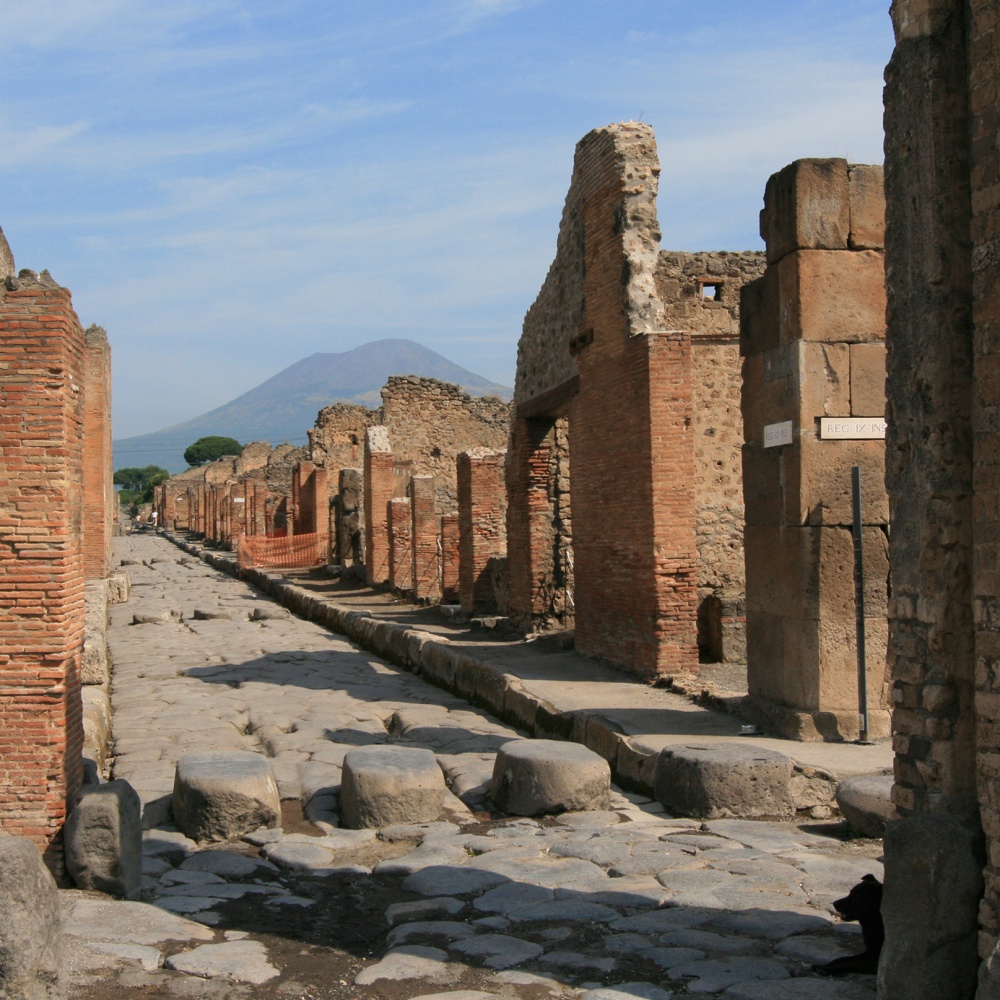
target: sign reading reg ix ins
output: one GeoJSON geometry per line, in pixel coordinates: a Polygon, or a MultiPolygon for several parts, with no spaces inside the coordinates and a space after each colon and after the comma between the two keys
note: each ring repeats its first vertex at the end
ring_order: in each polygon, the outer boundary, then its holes
{"type": "Polygon", "coordinates": [[[820,422],[819,435],[822,440],[851,440],[884,439],[886,434],[886,420],[882,417],[821,417],[820,422]]]}

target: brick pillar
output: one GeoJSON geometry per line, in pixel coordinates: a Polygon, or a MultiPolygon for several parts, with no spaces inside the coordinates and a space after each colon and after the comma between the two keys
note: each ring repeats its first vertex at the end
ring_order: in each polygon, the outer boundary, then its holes
{"type": "Polygon", "coordinates": [[[459,509],[460,545],[460,601],[463,612],[496,611],[496,603],[491,576],[492,561],[506,555],[506,493],[504,487],[504,463],[506,452],[486,449],[461,452],[457,457],[457,489],[459,509]]]}
{"type": "Polygon", "coordinates": [[[460,536],[459,513],[456,511],[441,515],[441,585],[442,591],[441,604],[453,604],[459,602],[460,575],[460,536]]]}
{"type": "Polygon", "coordinates": [[[390,579],[389,584],[392,589],[398,591],[409,591],[412,587],[413,556],[412,547],[412,522],[411,501],[407,498],[393,498],[388,502],[387,523],[389,542],[390,579]]]}
{"type": "Polygon", "coordinates": [[[884,696],[888,562],[888,509],[884,483],[885,292],[883,258],[884,207],[881,167],[849,166],[845,160],[799,160],[769,178],[761,220],[769,264],[762,278],[744,286],[742,300],[744,371],[743,404],[747,650],[749,695],[744,710],[767,728],[798,739],[855,739],[859,731],[853,556],[851,468],[861,467],[868,681],[869,735],[888,736],[889,718],[884,696]]]}
{"type": "Polygon", "coordinates": [[[106,332],[103,328],[93,325],[86,330],[83,378],[84,452],[83,484],[84,508],[83,535],[85,572],[88,579],[108,577],[112,569],[112,522],[114,507],[111,424],[111,353],[106,332]]]}
{"type": "Polygon", "coordinates": [[[413,567],[412,586],[415,599],[419,601],[438,602],[441,595],[439,541],[439,516],[437,510],[434,476],[422,475],[411,477],[410,484],[413,524],[412,535],[413,567]]]}
{"type": "Polygon", "coordinates": [[[389,577],[389,561],[387,523],[387,503],[393,496],[393,461],[388,431],[384,426],[379,425],[366,428],[364,464],[364,493],[366,564],[366,582],[370,587],[386,583],[389,577]]]}
{"type": "Polygon", "coordinates": [[[243,481],[235,483],[231,490],[231,520],[230,529],[231,541],[233,544],[240,535],[244,536],[248,534],[248,519],[250,503],[248,481],[243,481]]]}
{"type": "Polygon", "coordinates": [[[52,870],[62,870],[62,850],[59,833],[82,778],[82,711],[80,693],[80,663],[83,637],[85,572],[82,531],[84,468],[82,386],[84,382],[85,338],[67,292],[44,272],[38,277],[24,271],[0,290],[0,510],[0,638],[0,827],[7,833],[28,837],[43,851],[52,870]]]}

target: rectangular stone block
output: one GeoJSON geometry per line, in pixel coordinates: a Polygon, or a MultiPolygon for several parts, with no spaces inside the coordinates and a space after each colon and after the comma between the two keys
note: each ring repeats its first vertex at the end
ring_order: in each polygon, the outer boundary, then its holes
{"type": "Polygon", "coordinates": [[[779,343],[778,300],[778,283],[776,271],[767,270],[761,277],[742,286],[740,296],[740,332],[741,354],[746,357],[761,353],[774,347],[779,343]]]}
{"type": "Polygon", "coordinates": [[[857,465],[861,470],[861,499],[863,524],[888,524],[888,499],[884,488],[885,440],[821,440],[815,432],[801,434],[797,449],[790,449],[785,461],[788,484],[786,492],[785,525],[792,526],[796,524],[849,526],[853,523],[852,502],[852,468],[857,465]]]}
{"type": "Polygon", "coordinates": [[[796,416],[803,427],[812,427],[816,417],[845,415],[851,413],[852,357],[851,348],[856,345],[807,341],[797,341],[793,343],[797,357],[797,378],[798,412],[796,416]]]}
{"type": "Polygon", "coordinates": [[[766,185],[763,210],[760,215],[760,234],[767,246],[767,260],[770,265],[796,250],[807,249],[834,250],[847,249],[850,230],[850,199],[847,161],[843,159],[802,159],[792,163],[770,177],[766,185]]]}
{"type": "Polygon", "coordinates": [[[778,265],[780,334],[781,342],[797,340],[856,343],[884,340],[886,303],[883,256],[879,251],[838,252],[821,250],[802,250],[785,256],[778,265]]]}
{"type": "Polygon", "coordinates": [[[850,209],[849,247],[853,250],[874,249],[880,250],[884,247],[885,231],[885,199],[883,166],[850,164],[848,168],[850,209]]]}
{"type": "Polygon", "coordinates": [[[871,416],[884,415],[886,400],[886,349],[884,343],[850,344],[850,376],[851,414],[858,416],[871,416]]]}

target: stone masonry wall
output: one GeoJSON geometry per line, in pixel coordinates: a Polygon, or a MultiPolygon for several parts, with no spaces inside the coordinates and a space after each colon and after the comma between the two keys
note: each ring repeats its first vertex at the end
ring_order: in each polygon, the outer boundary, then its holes
{"type": "Polygon", "coordinates": [[[30,838],[45,854],[51,868],[61,870],[62,854],[59,832],[82,779],[83,732],[80,675],[85,613],[82,533],[84,333],[73,310],[69,293],[47,275],[23,271],[0,286],[0,493],[0,658],[0,827],[7,833],[30,838]]]}
{"type": "Polygon", "coordinates": [[[691,332],[692,408],[695,476],[694,480],[698,563],[698,642],[704,658],[711,660],[743,660],[746,654],[745,615],[742,608],[745,591],[743,548],[744,521],[741,458],[743,431],[740,403],[742,380],[740,350],[740,293],[744,284],[761,276],[765,268],[764,252],[712,252],[684,253],[662,250],[657,261],[656,280],[668,328],[691,332]]]}

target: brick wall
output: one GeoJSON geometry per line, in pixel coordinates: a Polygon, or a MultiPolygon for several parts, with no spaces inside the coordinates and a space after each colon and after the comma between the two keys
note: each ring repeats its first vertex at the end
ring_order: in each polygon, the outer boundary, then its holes
{"type": "Polygon", "coordinates": [[[440,600],[441,592],[439,542],[440,517],[437,508],[434,477],[429,475],[419,475],[410,480],[412,523],[412,552],[413,556],[412,587],[414,598],[419,601],[436,602],[440,600]]]}
{"type": "Polygon", "coordinates": [[[83,378],[84,428],[83,492],[84,504],[83,536],[85,572],[88,579],[108,577],[112,570],[112,520],[114,505],[111,435],[111,354],[106,331],[101,327],[92,325],[86,330],[83,378]]]}
{"type": "Polygon", "coordinates": [[[0,548],[0,827],[6,832],[30,838],[43,850],[52,869],[62,869],[59,832],[82,777],[81,757],[83,734],[80,689],[80,661],[83,637],[85,571],[82,540],[83,490],[83,399],[86,339],[74,312],[68,291],[56,285],[45,271],[40,276],[24,271],[0,288],[0,472],[0,528],[5,543],[0,548]]]}
{"type": "Polygon", "coordinates": [[[412,543],[413,529],[411,503],[410,498],[393,498],[388,502],[387,527],[389,540],[390,588],[396,591],[404,592],[412,589],[413,571],[413,554],[412,543]]]}
{"type": "Polygon", "coordinates": [[[364,469],[366,572],[366,582],[369,586],[385,584],[389,578],[389,550],[387,528],[387,504],[393,497],[393,457],[387,430],[383,427],[368,427],[365,436],[364,469]]]}
{"type": "Polygon", "coordinates": [[[498,610],[492,576],[496,561],[506,555],[506,495],[503,476],[505,451],[478,449],[458,454],[457,465],[460,543],[459,590],[462,610],[467,613],[498,610]]]}
{"type": "Polygon", "coordinates": [[[441,516],[441,585],[442,591],[441,604],[453,604],[459,601],[460,571],[460,533],[458,512],[451,512],[441,516]]]}

